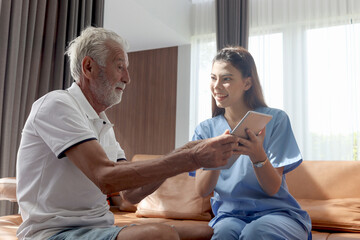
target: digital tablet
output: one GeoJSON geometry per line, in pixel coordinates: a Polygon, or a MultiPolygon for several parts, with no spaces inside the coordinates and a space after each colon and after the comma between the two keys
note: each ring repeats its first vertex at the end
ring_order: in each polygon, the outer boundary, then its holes
{"type": "MultiPolygon", "coordinates": [[[[253,111],[248,111],[235,127],[230,133],[237,136],[244,138],[248,138],[248,136],[245,130],[248,129],[252,130],[257,136],[260,132],[272,118],[272,116],[268,114],[261,113],[253,111]]],[[[240,155],[236,154],[230,157],[226,165],[216,168],[203,168],[206,170],[211,170],[226,169],[230,168],[240,155]]]]}
{"type": "Polygon", "coordinates": [[[245,130],[248,129],[252,130],[257,136],[260,132],[272,118],[272,115],[257,112],[253,111],[248,111],[246,114],[235,127],[231,132],[231,134],[244,138],[248,138],[248,136],[245,130]]]}

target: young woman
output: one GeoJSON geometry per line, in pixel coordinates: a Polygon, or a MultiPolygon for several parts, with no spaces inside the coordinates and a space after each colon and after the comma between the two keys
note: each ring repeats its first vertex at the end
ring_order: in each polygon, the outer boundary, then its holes
{"type": "Polygon", "coordinates": [[[216,106],[213,112],[213,117],[199,124],[194,133],[193,140],[204,139],[220,135],[227,129],[232,130],[246,113],[251,110],[272,115],[272,119],[258,135],[247,129],[248,138],[240,140],[240,156],[229,169],[217,170],[197,170],[196,175],[196,188],[200,195],[206,196],[214,192],[211,203],[215,217],[210,221],[209,225],[214,228],[214,234],[212,239],[254,239],[258,240],[263,239],[311,239],[311,222],[309,216],[299,205],[288,191],[285,178],[285,174],[294,169],[302,162],[302,157],[293,134],[288,116],[284,111],[267,107],[264,100],[254,60],[248,51],[240,47],[228,47],[221,50],[215,57],[213,62],[210,87],[216,106]]]}

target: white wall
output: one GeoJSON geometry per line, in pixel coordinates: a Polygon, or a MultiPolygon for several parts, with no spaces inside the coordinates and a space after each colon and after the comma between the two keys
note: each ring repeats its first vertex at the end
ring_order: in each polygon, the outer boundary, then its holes
{"type": "Polygon", "coordinates": [[[175,148],[179,147],[189,141],[189,134],[190,104],[190,78],[191,74],[190,71],[191,66],[190,62],[191,56],[191,48],[190,44],[188,45],[178,46],[178,63],[177,86],[176,121],[175,148]]]}
{"type": "Polygon", "coordinates": [[[183,45],[189,44],[191,35],[191,0],[106,0],[104,14],[104,27],[113,30],[123,37],[129,42],[130,46],[129,52],[183,45]]]}

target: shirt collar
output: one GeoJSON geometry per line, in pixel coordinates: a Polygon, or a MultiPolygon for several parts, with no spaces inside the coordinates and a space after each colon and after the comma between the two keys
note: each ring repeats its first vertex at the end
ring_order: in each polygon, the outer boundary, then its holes
{"type": "MultiPolygon", "coordinates": [[[[80,88],[75,82],[73,82],[70,88],[67,89],[68,91],[76,100],[83,109],[85,113],[89,119],[99,119],[99,116],[88,101],[80,88]]],[[[106,116],[102,111],[100,114],[101,116],[105,115],[106,118],[106,116]]],[[[107,117],[106,120],[108,121],[107,117]]]]}

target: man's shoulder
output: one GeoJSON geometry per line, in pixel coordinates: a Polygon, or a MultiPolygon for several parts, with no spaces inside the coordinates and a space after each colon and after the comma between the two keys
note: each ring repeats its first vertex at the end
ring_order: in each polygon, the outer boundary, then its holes
{"type": "Polygon", "coordinates": [[[33,106],[39,106],[39,107],[43,105],[59,105],[65,104],[63,105],[70,104],[74,101],[72,98],[72,97],[67,90],[54,90],[44,95],[34,102],[33,106]]]}
{"type": "Polygon", "coordinates": [[[54,90],[44,95],[43,98],[44,98],[48,101],[57,100],[57,99],[64,100],[70,99],[71,97],[70,92],[69,94],[68,90],[54,90]]]}
{"type": "Polygon", "coordinates": [[[55,90],[48,93],[41,97],[33,103],[31,111],[31,115],[35,118],[40,115],[51,115],[55,114],[56,115],[71,114],[71,112],[79,112],[80,109],[75,100],[67,90],[55,90]]]}

